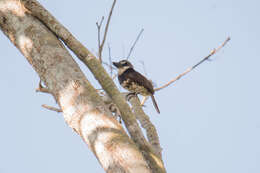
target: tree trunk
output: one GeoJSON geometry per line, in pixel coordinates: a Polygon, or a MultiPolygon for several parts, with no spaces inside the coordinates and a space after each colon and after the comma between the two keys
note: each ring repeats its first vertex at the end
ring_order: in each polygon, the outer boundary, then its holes
{"type": "Polygon", "coordinates": [[[113,117],[111,112],[102,100],[101,96],[97,92],[87,79],[56,34],[40,20],[31,14],[33,13],[27,9],[24,4],[32,1],[10,0],[0,0],[0,28],[3,32],[20,51],[32,66],[44,83],[49,93],[51,93],[59,105],[63,113],[64,118],[68,125],[75,130],[87,144],[98,160],[106,172],[116,172],[120,173],[131,172],[135,173],[158,172],[165,172],[163,164],[160,158],[152,152],[144,147],[135,140],[130,138],[119,123],[113,117]]]}

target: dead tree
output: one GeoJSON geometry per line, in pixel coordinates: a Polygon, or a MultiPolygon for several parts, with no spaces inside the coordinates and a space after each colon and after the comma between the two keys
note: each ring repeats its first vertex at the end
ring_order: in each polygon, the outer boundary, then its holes
{"type": "MultiPolygon", "coordinates": [[[[108,29],[108,27],[116,0],[114,0],[108,18],[103,40],[101,40],[100,31],[104,18],[97,24],[98,32],[98,44],[99,50],[97,58],[86,48],[61,24],[43,7],[35,0],[0,0],[0,28],[3,32],[20,51],[32,66],[39,76],[40,80],[38,91],[51,94],[59,105],[59,109],[44,104],[43,107],[56,112],[62,112],[64,118],[67,123],[87,144],[90,149],[94,154],[106,172],[128,173],[161,173],[166,172],[162,158],[162,154],[158,135],[156,129],[142,108],[142,104],[137,97],[133,97],[129,100],[132,107],[130,108],[125,99],[125,95],[119,92],[112,79],[105,70],[102,65],[102,52],[108,29]],[[92,86],[64,45],[64,44],[88,67],[105,92],[100,92],[92,86]],[[120,115],[128,132],[123,129],[121,124],[115,119],[114,114],[120,115]],[[144,128],[146,132],[146,138],[141,129],[144,128]],[[40,83],[44,82],[44,87],[40,83]],[[141,124],[140,128],[137,120],[141,124]]],[[[207,60],[225,45],[230,40],[229,36],[218,48],[212,50],[210,54],[178,76],[166,84],[156,89],[158,91],[170,85],[187,74],[207,60]]],[[[112,66],[110,69],[112,75],[112,66]]]]}
{"type": "Polygon", "coordinates": [[[132,112],[124,97],[119,91],[111,78],[107,73],[99,60],[86,48],[63,26],[43,7],[35,0],[0,0],[0,27],[3,32],[20,51],[32,66],[39,76],[45,87],[41,85],[38,90],[43,92],[50,93],[59,105],[60,109],[53,109],[46,106],[44,107],[57,111],[62,111],[65,120],[69,126],[75,130],[87,144],[98,160],[106,172],[131,172],[135,173],[156,172],[166,172],[161,155],[161,151],[157,134],[155,128],[150,123],[149,119],[140,108],[140,104],[138,105],[138,100],[132,100],[133,104],[137,105],[132,112]],[[124,131],[121,124],[113,117],[110,108],[96,89],[91,84],[81,70],[66,48],[63,43],[67,45],[77,56],[91,71],[102,87],[108,97],[118,110],[128,131],[129,135],[124,131]],[[138,117],[143,127],[147,129],[147,140],[137,122],[138,117]]]}

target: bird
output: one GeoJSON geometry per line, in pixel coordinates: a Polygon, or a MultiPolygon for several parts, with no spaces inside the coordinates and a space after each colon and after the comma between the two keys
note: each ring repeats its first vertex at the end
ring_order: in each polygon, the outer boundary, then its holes
{"type": "Polygon", "coordinates": [[[144,76],[140,73],[136,71],[131,63],[127,60],[122,60],[118,62],[113,62],[113,64],[118,70],[118,80],[121,86],[125,89],[131,92],[129,93],[136,94],[134,95],[140,94],[143,96],[151,96],[153,104],[158,114],[159,113],[160,115],[160,111],[157,104],[154,96],[154,92],[155,92],[151,81],[150,81],[144,76]]]}

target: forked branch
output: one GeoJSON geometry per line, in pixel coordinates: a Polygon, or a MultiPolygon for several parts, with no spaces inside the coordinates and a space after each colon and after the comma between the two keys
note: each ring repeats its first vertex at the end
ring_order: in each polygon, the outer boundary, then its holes
{"type": "Polygon", "coordinates": [[[69,47],[84,64],[88,67],[100,84],[104,90],[108,94],[119,109],[123,120],[131,138],[134,144],[137,146],[146,162],[151,169],[158,170],[157,172],[166,172],[162,161],[153,151],[149,144],[145,138],[129,106],[124,99],[116,87],[113,81],[101,64],[99,60],[85,47],[62,25],[45,9],[35,0],[20,0],[28,11],[30,11],[30,15],[32,15],[39,19],[42,23],[46,25],[53,33],[69,47]]]}
{"type": "Polygon", "coordinates": [[[162,89],[167,87],[183,77],[184,76],[193,70],[207,60],[209,60],[210,57],[216,53],[228,43],[229,40],[230,42],[230,37],[229,37],[217,48],[212,50],[209,55],[208,55],[196,64],[189,68],[178,76],[170,81],[166,84],[160,87],[155,89],[155,91],[158,91],[162,89]]]}
{"type": "Polygon", "coordinates": [[[97,25],[98,33],[98,42],[99,56],[98,54],[100,62],[102,62],[102,53],[103,49],[106,39],[107,35],[110,22],[111,18],[114,8],[115,4],[116,4],[116,0],[114,0],[111,8],[109,14],[105,28],[105,29],[104,33],[103,38],[101,43],[100,36],[101,38],[100,34],[101,36],[100,32],[104,18],[104,15],[102,18],[100,23],[97,22],[96,25],[97,25]]]}

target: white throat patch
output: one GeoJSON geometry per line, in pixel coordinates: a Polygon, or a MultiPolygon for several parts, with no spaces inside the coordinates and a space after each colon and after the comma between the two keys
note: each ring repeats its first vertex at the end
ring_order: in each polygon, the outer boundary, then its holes
{"type": "Polygon", "coordinates": [[[132,67],[129,66],[125,66],[118,69],[118,75],[120,75],[126,71],[128,69],[132,67]]]}

